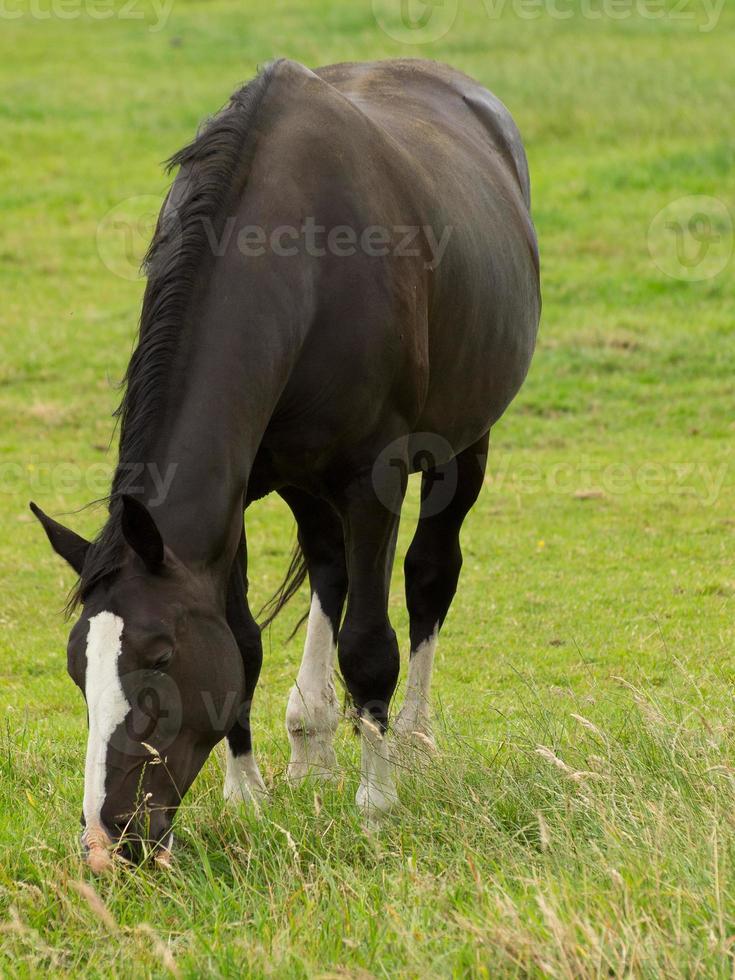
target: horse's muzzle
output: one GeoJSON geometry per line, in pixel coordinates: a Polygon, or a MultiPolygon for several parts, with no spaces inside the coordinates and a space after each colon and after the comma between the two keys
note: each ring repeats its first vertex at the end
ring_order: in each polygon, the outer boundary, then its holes
{"type": "Polygon", "coordinates": [[[81,834],[81,844],[85,861],[94,873],[102,873],[111,869],[115,858],[133,864],[139,864],[151,857],[158,865],[166,867],[170,865],[173,835],[171,831],[171,818],[163,811],[155,811],[145,815],[144,820],[136,822],[132,819],[124,822],[120,821],[113,829],[100,825],[93,828],[86,827],[81,834]]]}

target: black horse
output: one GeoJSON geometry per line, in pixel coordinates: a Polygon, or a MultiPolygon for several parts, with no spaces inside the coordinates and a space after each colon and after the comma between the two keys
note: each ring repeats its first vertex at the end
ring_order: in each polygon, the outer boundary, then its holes
{"type": "Polygon", "coordinates": [[[410,60],[328,66],[314,71],[283,59],[266,67],[170,161],[179,169],[159,218],[146,263],[148,277],[137,345],[127,371],[120,417],[119,463],[111,490],[108,520],[95,542],[88,542],[33,507],[53,546],[80,575],[71,603],[82,607],[68,645],[68,671],[86,697],[89,719],[83,837],[91,866],[104,867],[113,841],[148,841],[165,861],[176,808],[216,742],[228,738],[226,797],[256,800],[265,790],[252,750],[248,716],[262,661],[261,634],[248,606],[244,510],[251,501],[277,490],[296,516],[300,549],[276,603],[276,612],[309,572],[312,600],[303,661],[286,710],[293,779],[334,769],[332,739],[339,716],[332,675],[335,652],[362,736],[362,778],[356,801],[372,817],[397,801],[386,738],[388,711],[399,673],[399,649],[386,610],[401,505],[409,472],[423,471],[421,516],[404,564],[411,647],[407,700],[395,723],[396,739],[432,746],[427,701],[436,638],[454,594],[461,565],[459,530],[482,485],[489,431],[520,388],[532,358],[540,310],[538,251],[529,211],[529,177],[520,137],[504,105],[470,78],[444,65],[410,60]]]}

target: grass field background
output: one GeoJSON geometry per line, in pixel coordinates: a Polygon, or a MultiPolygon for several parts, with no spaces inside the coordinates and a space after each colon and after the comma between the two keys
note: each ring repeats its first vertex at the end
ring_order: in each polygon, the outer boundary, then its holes
{"type": "MultiPolygon", "coordinates": [[[[275,0],[270,3],[176,0],[163,24],[149,6],[134,20],[116,0],[110,19],[93,19],[87,7],[4,7],[0,29],[0,284],[0,722],[0,974],[10,976],[250,976],[303,977],[556,976],[731,976],[735,946],[735,711],[733,707],[735,580],[735,287],[731,260],[735,190],[735,4],[727,0],[713,28],[692,0],[682,16],[594,17],[574,3],[563,20],[546,4],[530,19],[510,3],[498,17],[478,0],[463,0],[452,28],[432,44],[401,44],[381,29],[367,1],[275,0]],[[260,817],[222,810],[220,753],[209,762],[179,813],[175,867],[168,875],[141,869],[94,881],[81,866],[77,847],[85,739],[84,704],[65,672],[64,597],[72,579],[26,511],[30,497],[56,515],[76,510],[107,490],[115,389],[133,342],[143,282],[114,274],[128,267],[111,215],[139,219],[128,247],[140,258],[148,217],[168,186],[160,166],[261,62],[283,54],[310,65],[403,55],[435,57],[466,70],[496,92],[513,112],[527,144],[543,263],[544,313],[538,352],[526,386],[495,431],[486,487],[465,527],[463,581],[441,639],[435,682],[439,758],[428,774],[403,773],[400,809],[377,834],[364,832],[354,811],[358,748],[345,725],[337,744],[345,775],[332,787],[286,788],[283,715],[304,635],[285,641],[307,600],[302,595],[265,637],[265,664],[254,712],[256,746],[273,801],[260,817]],[[715,274],[694,283],[673,275],[659,211],[686,215],[688,195],[715,196],[724,207],[712,239],[715,274]]],[[[256,601],[268,597],[284,571],[294,530],[281,503],[267,499],[249,513],[251,579],[256,601]]],[[[392,620],[407,647],[402,581],[395,575],[392,620]]],[[[92,535],[103,515],[94,507],[64,520],[92,535]]],[[[402,528],[398,564],[411,536],[416,488],[402,528]]]]}

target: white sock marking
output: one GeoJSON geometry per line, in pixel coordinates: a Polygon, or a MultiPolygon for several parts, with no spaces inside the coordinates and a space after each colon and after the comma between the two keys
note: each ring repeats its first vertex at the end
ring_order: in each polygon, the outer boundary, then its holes
{"type": "Polygon", "coordinates": [[[226,749],[226,772],[223,795],[227,802],[239,803],[243,802],[257,805],[267,796],[267,790],[255,758],[252,752],[238,756],[234,756],[228,743],[226,749]]]}
{"type": "Polygon", "coordinates": [[[362,717],[359,721],[362,754],[361,769],[361,782],[357,792],[356,802],[369,822],[378,818],[381,814],[389,811],[399,801],[393,778],[393,774],[388,740],[382,735],[376,722],[367,717],[362,717]]]}
{"type": "Polygon", "coordinates": [[[322,609],[318,596],[315,592],[312,598],[303,657],[295,685],[290,692],[286,715],[286,726],[291,746],[291,758],[289,766],[289,779],[296,781],[302,779],[310,770],[325,777],[333,773],[336,761],[332,744],[339,721],[340,713],[333,677],[336,650],[331,622],[322,609]]]}
{"type": "Polygon", "coordinates": [[[105,800],[106,766],[109,741],[113,733],[129,712],[130,707],[121,686],[118,670],[118,660],[122,650],[123,619],[106,610],[90,618],[86,654],[85,692],[89,718],[89,728],[85,768],[85,780],[83,810],[86,825],[85,838],[91,843],[107,834],[101,822],[101,811],[105,800]]]}
{"type": "Polygon", "coordinates": [[[403,707],[398,716],[394,727],[397,736],[406,741],[415,743],[419,749],[422,744],[430,751],[433,747],[430,722],[429,701],[434,658],[438,640],[438,623],[432,634],[413,651],[410,658],[407,685],[403,707]]]}

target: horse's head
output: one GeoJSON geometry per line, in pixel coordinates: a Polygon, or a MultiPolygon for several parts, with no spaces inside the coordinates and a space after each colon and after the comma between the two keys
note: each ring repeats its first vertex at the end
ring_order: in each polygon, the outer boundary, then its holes
{"type": "MultiPolygon", "coordinates": [[[[213,747],[233,725],[244,696],[244,676],[241,656],[225,617],[225,601],[208,575],[187,569],[165,545],[149,511],[133,498],[125,497],[120,515],[124,554],[120,568],[91,587],[84,595],[81,615],[71,631],[68,646],[68,672],[86,699],[89,729],[85,771],[82,838],[90,865],[99,870],[109,863],[111,846],[119,841],[123,855],[137,857],[146,841],[163,862],[170,851],[172,820],[180,802],[213,747]]],[[[91,544],[32,506],[55,550],[81,575],[91,544]]]]}

